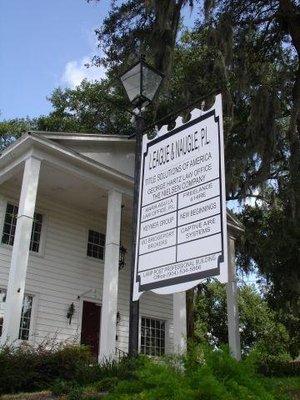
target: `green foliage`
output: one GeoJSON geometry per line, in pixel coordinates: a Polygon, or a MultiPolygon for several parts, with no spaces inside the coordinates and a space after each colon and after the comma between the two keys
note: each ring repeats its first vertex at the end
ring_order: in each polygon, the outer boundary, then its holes
{"type": "Polygon", "coordinates": [[[93,389],[94,389],[99,392],[106,392],[112,390],[117,384],[119,380],[120,379],[116,376],[110,376],[103,378],[99,381],[98,381],[93,385],[93,389]]]}
{"type": "Polygon", "coordinates": [[[134,358],[128,357],[124,357],[120,360],[109,360],[102,363],[94,365],[91,373],[90,378],[92,382],[98,382],[108,378],[126,379],[130,379],[133,371],[134,371],[142,365],[143,361],[143,357],[134,358]]]}
{"type": "Polygon", "coordinates": [[[50,389],[53,395],[56,396],[60,396],[68,394],[72,389],[73,385],[73,383],[60,379],[58,379],[54,381],[54,382],[50,387],[50,389]]]}
{"type": "Polygon", "coordinates": [[[260,373],[266,376],[272,377],[280,377],[287,376],[289,377],[296,376],[300,377],[300,361],[293,361],[285,359],[280,359],[279,357],[265,356],[260,359],[259,363],[257,363],[257,368],[260,373]]]}
{"type": "Polygon", "coordinates": [[[300,383],[300,376],[296,377],[280,377],[264,378],[263,381],[265,388],[270,391],[277,394],[277,398],[281,397],[288,400],[295,400],[299,399],[300,383]]]}
{"type": "Polygon", "coordinates": [[[70,400],[81,400],[83,397],[83,387],[78,385],[74,385],[71,390],[68,394],[67,399],[70,400]]]}
{"type": "Polygon", "coordinates": [[[53,395],[57,397],[59,397],[67,395],[67,399],[70,400],[81,400],[83,397],[84,390],[83,386],[79,386],[77,382],[61,380],[62,379],[58,379],[51,385],[50,389],[53,395]]]}
{"type": "Polygon", "coordinates": [[[37,122],[39,130],[51,131],[74,132],[92,133],[113,134],[128,134],[132,133],[132,127],[130,123],[130,114],[126,112],[127,104],[124,97],[120,92],[120,87],[115,86],[107,79],[100,82],[91,83],[84,80],[81,84],[74,89],[58,89],[54,90],[50,98],[54,111],[48,116],[40,117],[37,122]]]}
{"type": "Polygon", "coordinates": [[[35,348],[29,345],[18,347],[7,346],[0,348],[0,394],[42,390],[51,388],[53,394],[58,395],[67,394],[74,397],[70,400],[76,400],[75,396],[80,395],[78,387],[94,383],[92,388],[100,391],[105,390],[114,386],[118,380],[131,379],[134,371],[142,366],[144,361],[142,357],[136,358],[125,357],[119,361],[114,360],[105,362],[99,364],[92,357],[88,348],[84,346],[72,345],[57,345],[46,342],[35,348]]]}
{"type": "Polygon", "coordinates": [[[290,340],[289,347],[291,352],[294,356],[298,356],[300,345],[300,320],[299,273],[299,268],[294,268],[300,264],[299,248],[300,236],[300,227],[294,228],[293,223],[289,220],[285,206],[285,197],[289,193],[281,193],[277,197],[272,208],[252,207],[246,207],[241,215],[241,219],[245,227],[245,233],[244,237],[240,239],[238,245],[239,251],[238,262],[241,267],[245,269],[254,262],[259,267],[261,272],[268,280],[272,284],[268,284],[266,296],[270,305],[277,313],[282,323],[287,327],[290,334],[290,340]]]}
{"type": "Polygon", "coordinates": [[[219,400],[251,399],[256,400],[282,400],[288,398],[283,394],[274,393],[270,381],[266,387],[262,378],[256,374],[253,364],[247,361],[238,362],[231,357],[226,349],[215,351],[205,347],[197,347],[182,360],[163,359],[159,360],[144,359],[140,366],[135,370],[131,379],[120,381],[107,397],[108,399],[141,399],[148,400],[165,399],[184,400],[188,399],[219,400]]]}
{"type": "Polygon", "coordinates": [[[92,361],[89,351],[86,347],[71,345],[51,349],[44,344],[35,349],[31,346],[11,347],[6,346],[0,349],[0,393],[11,393],[21,391],[30,391],[46,389],[55,382],[58,388],[61,381],[61,386],[68,387],[62,381],[72,382],[75,381],[84,383],[90,379],[91,372],[89,366],[92,361]]]}
{"type": "Polygon", "coordinates": [[[129,398],[136,399],[174,399],[174,400],[186,398],[193,399],[193,393],[183,375],[164,362],[155,363],[149,359],[143,359],[143,362],[139,369],[136,370],[132,380],[121,381],[108,397],[108,399],[125,399],[129,398]]]}
{"type": "Polygon", "coordinates": [[[36,120],[32,120],[28,118],[16,118],[16,119],[0,121],[0,151],[1,151],[10,145],[16,138],[20,137],[22,133],[36,128],[36,120]]]}
{"type": "MultiPolygon", "coordinates": [[[[266,385],[261,377],[257,375],[256,370],[269,376],[272,372],[279,376],[295,376],[299,374],[299,363],[287,364],[287,358],[273,357],[272,362],[263,355],[257,350],[239,363],[230,356],[227,348],[222,348],[217,351],[205,346],[196,346],[185,357],[166,357],[154,360],[143,356],[132,358],[125,358],[120,361],[107,362],[100,365],[92,361],[86,348],[77,346],[68,346],[64,348],[51,349],[43,347],[38,350],[26,348],[13,349],[5,347],[0,353],[0,380],[1,394],[10,392],[39,390],[50,388],[54,396],[61,397],[66,396],[67,400],[96,399],[104,392],[109,392],[106,399],[124,399],[179,400],[183,399],[224,400],[245,400],[250,398],[254,400],[282,400],[287,399],[283,393],[279,395],[272,390],[276,382],[268,380],[266,385]]],[[[295,377],[294,384],[291,388],[296,388],[297,381],[295,377]]]]}
{"type": "MultiPolygon", "coordinates": [[[[287,330],[283,324],[278,321],[278,315],[270,308],[268,304],[252,286],[243,285],[239,289],[239,296],[238,301],[239,309],[241,344],[242,351],[245,355],[254,347],[259,347],[261,353],[277,355],[287,353],[289,345],[289,336],[287,330]]],[[[199,285],[196,296],[195,312],[196,322],[196,338],[201,342],[207,342],[214,346],[218,347],[228,342],[226,302],[226,293],[224,285],[212,280],[208,284],[199,285]]]]}

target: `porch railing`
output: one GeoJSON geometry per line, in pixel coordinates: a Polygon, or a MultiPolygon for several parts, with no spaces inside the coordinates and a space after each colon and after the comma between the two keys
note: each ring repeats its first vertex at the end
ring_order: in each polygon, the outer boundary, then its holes
{"type": "Polygon", "coordinates": [[[115,348],[115,353],[117,360],[121,360],[123,358],[128,356],[128,353],[118,348],[115,348]]]}

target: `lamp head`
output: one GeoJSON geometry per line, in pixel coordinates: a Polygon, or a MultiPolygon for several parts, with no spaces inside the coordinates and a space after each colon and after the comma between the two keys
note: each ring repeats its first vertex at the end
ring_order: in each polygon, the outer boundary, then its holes
{"type": "Polygon", "coordinates": [[[163,80],[164,75],[155,69],[145,62],[144,56],[141,56],[140,60],[126,71],[120,78],[129,99],[132,105],[140,109],[150,104],[153,100],[163,80]]]}

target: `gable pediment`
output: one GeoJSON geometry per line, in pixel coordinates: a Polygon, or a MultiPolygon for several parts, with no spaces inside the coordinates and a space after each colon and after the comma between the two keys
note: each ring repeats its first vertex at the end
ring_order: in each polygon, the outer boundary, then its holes
{"type": "Polygon", "coordinates": [[[134,148],[135,141],[126,136],[112,135],[89,134],[67,133],[35,132],[49,140],[53,140],[61,145],[74,151],[99,163],[131,177],[134,177],[134,148]]]}

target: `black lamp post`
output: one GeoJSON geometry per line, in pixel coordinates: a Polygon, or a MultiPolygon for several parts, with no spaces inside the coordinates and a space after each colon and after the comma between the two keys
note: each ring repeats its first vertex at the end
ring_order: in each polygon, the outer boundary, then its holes
{"type": "Polygon", "coordinates": [[[136,127],[135,165],[134,180],[133,216],[132,224],[133,224],[131,272],[130,307],[129,332],[129,354],[133,356],[138,354],[138,346],[139,342],[138,338],[139,324],[139,301],[132,301],[134,282],[135,254],[136,245],[137,217],[139,193],[140,172],[142,143],[142,139],[145,126],[141,111],[152,102],[157,94],[163,80],[164,75],[146,63],[144,56],[141,56],[139,61],[128,69],[120,78],[130,102],[137,110],[135,119],[136,127]]]}

